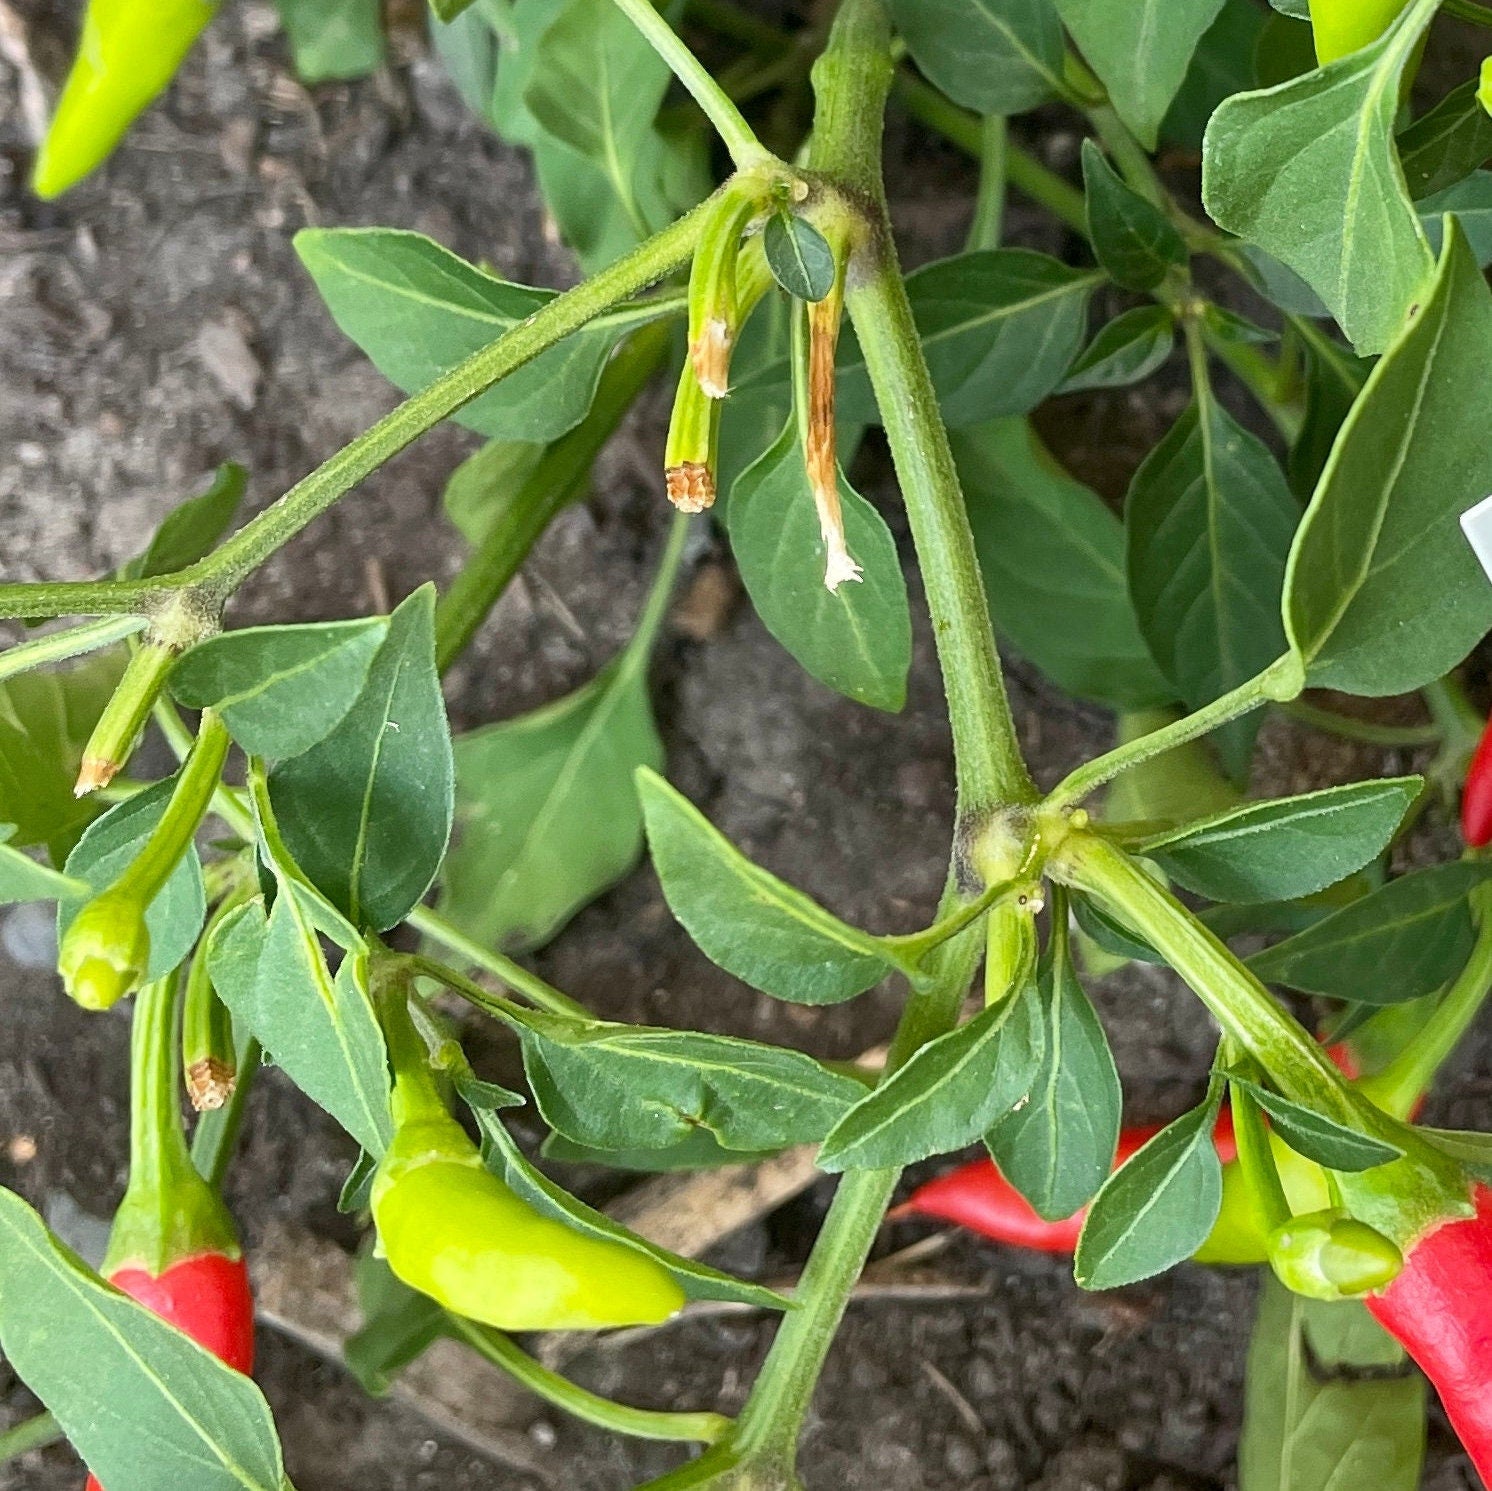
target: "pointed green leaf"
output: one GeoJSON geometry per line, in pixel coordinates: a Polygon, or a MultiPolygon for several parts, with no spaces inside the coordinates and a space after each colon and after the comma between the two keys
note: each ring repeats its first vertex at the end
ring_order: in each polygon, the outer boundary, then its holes
{"type": "Polygon", "coordinates": [[[1309,685],[1374,696],[1411,691],[1453,669],[1492,626],[1492,589],[1459,529],[1459,514],[1492,490],[1492,381],[1485,375],[1492,353],[1492,294],[1458,227],[1449,234],[1436,282],[1403,336],[1374,370],[1343,429],[1293,546],[1283,604],[1286,628],[1309,685]]]}
{"type": "Polygon", "coordinates": [[[1292,900],[1313,894],[1353,873],[1383,852],[1425,784],[1419,776],[1345,785],[1289,798],[1250,803],[1224,813],[1145,840],[1135,846],[1138,852],[1158,862],[1173,879],[1192,891],[1216,901],[1243,903],[1292,900]]]}
{"type": "Polygon", "coordinates": [[[1185,266],[1189,257],[1186,245],[1176,227],[1160,208],[1133,190],[1117,175],[1093,140],[1084,140],[1082,162],[1089,236],[1100,264],[1118,285],[1141,292],[1156,288],[1171,271],[1185,266]]]}
{"type": "Polygon", "coordinates": [[[1231,1077],[1233,1084],[1246,1090],[1271,1120],[1274,1129],[1291,1149],[1321,1165],[1337,1171],[1360,1172],[1388,1163],[1403,1156],[1404,1151],[1396,1146],[1347,1127],[1301,1104],[1272,1092],[1249,1080],[1231,1077]]]}
{"type": "MultiPolygon", "coordinates": [[[[150,834],[164,816],[176,781],[174,776],[157,783],[111,809],[90,826],[66,861],[66,875],[91,887],[87,896],[62,900],[58,906],[58,942],[86,901],[115,882],[137,857],[150,834]]],[[[146,911],[146,924],[150,935],[149,980],[162,978],[180,964],[190,952],[205,920],[206,902],[200,861],[196,849],[190,847],[146,911]]]]}
{"type": "MultiPolygon", "coordinates": [[[[1258,674],[1285,651],[1285,638],[1274,611],[1299,510],[1270,451],[1223,409],[1209,391],[1186,411],[1136,473],[1126,504],[1130,588],[1141,630],[1160,669],[1190,708],[1198,708],[1258,674]]],[[[1232,772],[1242,774],[1259,720],[1246,718],[1218,732],[1218,744],[1232,772]]]]}
{"type": "Polygon", "coordinates": [[[1403,73],[1436,9],[1436,0],[1416,0],[1379,42],[1276,88],[1231,97],[1214,114],[1204,143],[1204,202],[1218,225],[1251,241],[1299,274],[1324,301],[1362,356],[1388,348],[1421,298],[1434,265],[1400,167],[1393,134],[1403,73]]]}
{"type": "Polygon", "coordinates": [[[166,574],[185,568],[205,556],[220,540],[234,519],[246,491],[247,475],[244,467],[229,462],[220,468],[206,491],[179,504],[161,523],[145,552],[122,569],[125,578],[144,578],[166,574]]]}
{"type": "Polygon", "coordinates": [[[1056,393],[1065,393],[1126,386],[1142,381],[1158,370],[1170,357],[1175,342],[1173,317],[1165,306],[1143,306],[1125,312],[1104,326],[1074,362],[1056,393]]]}
{"type": "Polygon", "coordinates": [[[1119,1077],[1104,1030],[1072,963],[1064,933],[1049,946],[1034,982],[1023,996],[1035,1005],[1034,1023],[1043,1030],[1041,1061],[1027,1099],[993,1127],[986,1136],[989,1149],[1004,1175],[1042,1217],[1052,1220],[1068,1219],[1091,1200],[1111,1172],[1119,1136],[1123,1100],[1119,1077]]]}
{"type": "Polygon", "coordinates": [[[1475,936],[1467,896],[1492,873],[1492,864],[1460,862],[1436,866],[1399,877],[1301,932],[1247,959],[1250,967],[1263,980],[1366,1005],[1397,1004],[1431,993],[1463,968],[1475,936]]]}
{"type": "Polygon", "coordinates": [[[1056,0],[1057,11],[1085,58],[1107,88],[1115,110],[1147,149],[1155,149],[1161,124],[1181,86],[1199,42],[1217,18],[1224,0],[1056,0]]]}
{"type": "MultiPolygon", "coordinates": [[[[296,235],[295,248],[340,329],[362,348],[380,371],[407,394],[422,389],[477,350],[491,344],[553,298],[554,292],[508,283],[474,267],[421,234],[387,229],[305,229],[296,235]]],[[[576,425],[590,408],[603,367],[626,324],[605,323],[579,331],[515,371],[453,417],[465,426],[495,439],[538,442],[552,441],[576,425]]]]}
{"type": "Polygon", "coordinates": [[[895,24],[920,69],[951,99],[982,114],[1016,114],[1032,109],[1063,90],[1063,41],[1060,24],[1049,0],[890,0],[895,24]]]}
{"type": "Polygon", "coordinates": [[[769,218],[763,230],[763,244],[768,264],[777,283],[786,293],[802,301],[815,302],[823,300],[832,290],[836,276],[836,266],[832,249],[821,233],[810,223],[792,213],[779,212],[769,218]]]}
{"type": "Polygon", "coordinates": [[[523,716],[465,733],[456,740],[456,837],[441,872],[441,914],[468,937],[484,945],[516,950],[543,945],[580,909],[633,868],[643,848],[642,816],[633,779],[637,767],[663,768],[664,752],[653,717],[643,662],[625,654],[577,692],[523,716]]]}
{"type": "Polygon", "coordinates": [[[531,442],[493,440],[483,445],[458,466],[447,482],[442,499],[446,514],[468,543],[475,548],[500,523],[507,518],[515,498],[543,458],[547,447],[531,442]]]}
{"type": "Polygon", "coordinates": [[[105,1283],[50,1232],[40,1218],[16,1193],[0,1188],[0,1346],[11,1368],[49,1409],[80,1454],[111,1491],[158,1491],[162,1485],[190,1486],[193,1491],[283,1491],[286,1481],[271,1414],[257,1388],[178,1330],[105,1283]]]}
{"type": "Polygon", "coordinates": [[[829,591],[824,582],[825,553],[796,423],[792,418],[777,441],[734,485],[727,508],[731,543],[744,582],[760,617],[771,633],[815,678],[858,702],[895,713],[903,707],[911,656],[911,623],[905,583],[894,539],[879,513],[840,476],[839,487],[849,551],[862,568],[863,578],[829,591]]]}
{"type": "Polygon", "coordinates": [[[1479,81],[1473,77],[1456,88],[1400,135],[1397,142],[1402,169],[1412,197],[1418,202],[1450,188],[1492,159],[1492,116],[1478,98],[1479,81]]]}
{"type": "Polygon", "coordinates": [[[294,756],[322,740],[347,713],[365,685],[370,664],[388,629],[384,617],[342,622],[243,629],[212,638],[185,653],[170,674],[170,688],[177,701],[192,709],[216,708],[244,752],[276,761],[294,756]]]}
{"type": "Polygon", "coordinates": [[[1031,1092],[1043,1054],[1045,1031],[1027,988],[921,1048],[909,1061],[847,1111],[826,1137],[817,1163],[828,1172],[904,1165],[962,1148],[992,1128],[1031,1092]]]}
{"type": "Polygon", "coordinates": [[[1427,1389],[1424,1377],[1408,1361],[1402,1348],[1374,1321],[1363,1304],[1351,1300],[1332,1303],[1304,1299],[1288,1291],[1266,1269],[1248,1358],[1244,1426],[1239,1445],[1239,1491],[1342,1491],[1348,1487],[1373,1487],[1375,1491],[1418,1491],[1425,1450],[1427,1389]]]}
{"type": "Polygon", "coordinates": [[[14,835],[14,825],[0,824],[0,904],[52,899],[56,900],[86,898],[92,890],[86,882],[57,872],[41,862],[17,849],[7,842],[14,835]]]}
{"type": "Polygon", "coordinates": [[[451,742],[434,661],[433,586],[418,589],[395,610],[357,701],[332,732],[309,750],[277,766],[268,779],[271,799],[288,847],[302,871],[356,924],[382,931],[402,920],[427,891],[443,858],[451,826],[454,773],[451,742]]]}
{"type": "Polygon", "coordinates": [[[842,1002],[874,986],[892,970],[892,960],[876,938],[837,919],[810,898],[746,859],[692,804],[655,773],[643,768],[636,775],[654,865],[673,914],[709,959],[753,987],[791,1002],[816,1005],[842,1002]]]}
{"type": "Polygon", "coordinates": [[[671,1149],[702,1128],[724,1147],[749,1153],[776,1151],[793,1144],[818,1142],[865,1089],[856,1079],[833,1072],[800,1052],[728,1037],[569,1019],[524,1011],[518,1025],[526,1069],[540,1113],[551,1126],[575,1142],[600,1149],[671,1149]]]}
{"type": "Polygon", "coordinates": [[[496,1114],[489,1109],[475,1108],[474,1115],[484,1142],[488,1166],[532,1207],[582,1233],[616,1243],[648,1256],[671,1273],[690,1299],[726,1300],[757,1308],[782,1309],[788,1301],[771,1289],[746,1282],[652,1243],[575,1198],[542,1173],[525,1156],[496,1114]]]}
{"type": "Polygon", "coordinates": [[[1204,1103],[1176,1120],[1145,1144],[1103,1184],[1088,1213],[1076,1249],[1074,1275],[1081,1288],[1096,1290],[1115,1288],[1151,1277],[1192,1256],[1206,1239],[1216,1220],[1222,1201],[1222,1166],[1213,1143],[1213,1132],[1223,1093],[1219,1085],[1204,1103]]]}
{"type": "Polygon", "coordinates": [[[1159,673],[1141,636],[1127,587],[1122,524],[1093,491],[1070,476],[1044,447],[1027,420],[1012,417],[953,432],[952,441],[992,615],[1002,634],[1065,691],[1123,709],[1169,702],[1176,693],[1159,673]]]}
{"type": "MultiPolygon", "coordinates": [[[[383,64],[385,53],[381,0],[274,0],[290,41],[296,74],[305,83],[363,78],[383,64]]],[[[463,8],[462,4],[436,0],[441,20],[448,21],[463,8]]]]}

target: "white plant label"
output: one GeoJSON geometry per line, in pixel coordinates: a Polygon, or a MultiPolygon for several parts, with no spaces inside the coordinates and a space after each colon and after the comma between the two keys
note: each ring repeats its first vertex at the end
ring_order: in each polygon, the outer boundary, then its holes
{"type": "Polygon", "coordinates": [[[1467,539],[1489,580],[1492,581],[1492,495],[1462,513],[1460,524],[1467,539]]]}

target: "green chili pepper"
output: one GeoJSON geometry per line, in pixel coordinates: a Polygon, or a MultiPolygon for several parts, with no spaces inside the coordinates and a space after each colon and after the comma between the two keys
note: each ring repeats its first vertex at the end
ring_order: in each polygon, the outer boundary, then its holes
{"type": "Polygon", "coordinates": [[[508,1330],[589,1329],[664,1321],[681,1307],[685,1296],[671,1275],[642,1253],[577,1231],[538,1212],[484,1168],[476,1148],[452,1119],[421,1119],[401,1126],[377,1171],[371,1192],[380,1248],[396,1276],[461,1316],[508,1330]]]}
{"type": "Polygon", "coordinates": [[[84,19],[78,51],[35,165],[32,186],[39,196],[51,200],[77,183],[105,160],[140,113],[166,88],[190,49],[217,9],[215,0],[90,0],[84,19]]]}
{"type": "Polygon", "coordinates": [[[1409,0],[1312,0],[1311,15],[1318,61],[1323,65],[1362,49],[1380,38],[1404,9],[1409,0]]]}

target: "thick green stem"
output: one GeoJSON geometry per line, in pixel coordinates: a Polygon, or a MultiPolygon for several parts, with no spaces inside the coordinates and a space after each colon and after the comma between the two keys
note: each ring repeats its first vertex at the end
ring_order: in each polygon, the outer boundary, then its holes
{"type": "Polygon", "coordinates": [[[720,136],[739,170],[774,159],[761,143],[733,102],[648,0],[614,0],[645,37],[698,104],[720,136]]]}
{"type": "Polygon", "coordinates": [[[11,1427],[0,1435],[0,1466],[29,1452],[47,1447],[64,1439],[65,1435],[61,1427],[49,1412],[44,1412],[11,1427]]]}
{"type": "Polygon", "coordinates": [[[503,1333],[455,1315],[449,1315],[451,1330],[481,1355],[539,1397],[577,1419],[615,1433],[656,1441],[714,1443],[731,1427],[730,1419],[712,1412],[674,1412],[646,1410],[625,1405],[592,1393],[542,1365],[503,1333]]]}
{"type": "Polygon", "coordinates": [[[112,617],[47,635],[11,648],[0,654],[0,682],[30,669],[65,660],[109,645],[142,630],[147,624],[144,616],[112,617]]]}
{"type": "Polygon", "coordinates": [[[600,450],[615,431],[643,387],[666,358],[672,335],[670,327],[660,323],[639,330],[615,356],[605,371],[589,414],[578,427],[551,445],[438,602],[435,621],[437,666],[444,672],[464,650],[556,514],[581,494],[600,450]]]}
{"type": "Polygon", "coordinates": [[[1129,742],[1083,765],[1058,784],[1047,797],[1047,803],[1056,810],[1072,807],[1120,773],[1208,733],[1266,703],[1291,699],[1297,694],[1298,664],[1288,655],[1236,689],[1182,719],[1129,742]]]}

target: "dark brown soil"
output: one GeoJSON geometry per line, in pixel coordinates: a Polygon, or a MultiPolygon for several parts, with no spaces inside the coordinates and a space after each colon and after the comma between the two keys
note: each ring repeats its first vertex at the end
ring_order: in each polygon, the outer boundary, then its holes
{"type": "MultiPolygon", "coordinates": [[[[334,328],[289,247],[306,223],[413,227],[522,281],[561,283],[573,271],[546,237],[526,163],[471,120],[433,61],[418,55],[373,81],[306,92],[290,77],[268,4],[255,0],[224,13],[165,105],[152,112],[106,171],[59,206],[38,205],[20,189],[30,150],[16,71],[0,61],[0,560],[5,579],[92,576],[136,552],[159,517],[221,460],[243,461],[261,505],[392,405],[392,391],[334,328]]],[[[1115,1296],[1082,1296],[1063,1263],[957,1241],[935,1261],[939,1273],[983,1291],[957,1304],[855,1306],[831,1359],[804,1448],[804,1478],[823,1491],[1185,1491],[1230,1485],[1254,1280],[1193,1267],[1115,1296]]],[[[811,682],[738,603],[706,642],[671,636],[654,679],[675,779],[746,851],[859,923],[892,930],[922,925],[941,885],[950,825],[951,763],[931,640],[921,624],[910,702],[899,719],[864,711],[811,682]]],[[[450,681],[450,707],[458,726],[508,717],[586,679],[628,633],[662,538],[658,408],[652,407],[607,452],[592,502],[562,515],[450,681]]],[[[98,1239],[124,1180],[127,1022],[84,1015],[59,995],[45,918],[24,907],[3,917],[5,1037],[0,1042],[0,1181],[17,1186],[85,1250],[98,1239]]],[[[539,1487],[618,1491],[677,1462],[678,1450],[620,1443],[545,1414],[531,1432],[544,1483],[442,1441],[409,1412],[368,1400],[343,1371],[264,1331],[260,1380],[276,1412],[299,1491],[539,1487]]],[[[642,870],[587,911],[536,961],[545,975],[607,1015],[735,1032],[847,1057],[886,1035],[897,1003],[889,991],[826,1012],[788,1008],[746,990],[711,967],[669,919],[651,873],[642,870]]],[[[461,545],[439,514],[442,481],[474,439],[444,428],[382,472],[269,566],[241,595],[234,622],[363,614],[454,568],[461,545]]],[[[257,1089],[230,1195],[251,1245],[269,1217],[287,1217],[351,1243],[334,1203],[353,1153],[348,1139],[273,1073],[257,1089]]],[[[768,1323],[736,1319],[683,1325],[640,1347],[594,1349],[572,1368],[589,1385],[648,1405],[737,1408],[770,1337],[768,1323]]],[[[1099,990],[1136,1121],[1173,1115],[1198,1094],[1214,1037],[1198,1005],[1162,972],[1132,968],[1099,990]]],[[[1043,427],[1112,496],[1179,406],[1153,385],[1143,392],[1055,405],[1043,427]]],[[[899,128],[891,147],[917,200],[900,202],[909,259],[926,258],[960,232],[969,182],[951,153],[899,128]]],[[[1045,781],[1108,744],[1107,718],[1059,696],[1016,659],[1011,684],[1026,747],[1045,781]]],[[[1294,788],[1407,767],[1407,760],[1329,743],[1274,722],[1261,771],[1268,788],[1294,788]]],[[[828,1182],[723,1249],[727,1265],[769,1276],[801,1263],[831,1189],[828,1182]]],[[[1478,1039],[1445,1078],[1435,1117],[1466,1125],[1488,1119],[1492,1052],[1478,1039]]],[[[0,1488],[48,1491],[78,1484],[77,1461],[57,1447],[0,1470],[0,1488]]],[[[64,52],[64,7],[28,0],[15,7],[44,68],[64,52]]],[[[1438,1417],[1427,1486],[1446,1491],[1472,1483],[1438,1417]]],[[[905,524],[873,450],[866,481],[905,544],[905,524]]],[[[1062,235],[1017,207],[1016,240],[1060,251],[1062,235]]],[[[0,1363],[0,1425],[36,1410],[0,1363]]],[[[1040,143],[1055,164],[1069,163],[1077,140],[1057,118],[1040,143]]],[[[926,1229],[889,1227],[886,1250],[926,1229]]],[[[490,1063],[506,1059],[497,1040],[480,1043],[490,1063]]]]}

